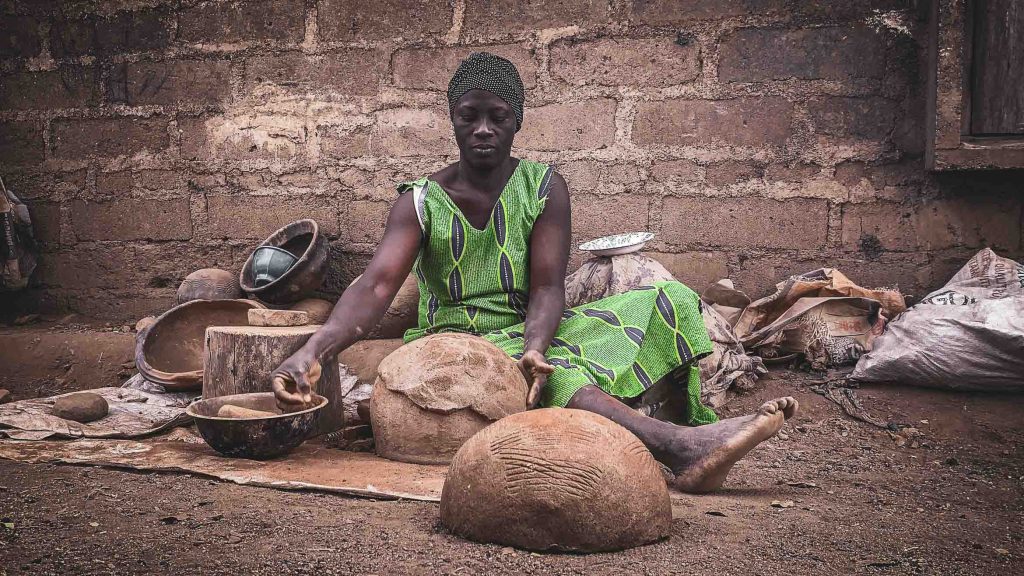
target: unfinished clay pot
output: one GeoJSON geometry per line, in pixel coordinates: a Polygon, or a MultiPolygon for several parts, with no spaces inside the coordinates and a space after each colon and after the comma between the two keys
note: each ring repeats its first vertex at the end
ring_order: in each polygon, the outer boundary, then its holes
{"type": "Polygon", "coordinates": [[[248,326],[248,310],[263,307],[260,303],[250,300],[194,300],[173,308],[157,318],[155,322],[141,331],[136,338],[135,362],[137,368],[147,380],[161,384],[167,391],[183,391],[201,388],[203,379],[204,340],[206,328],[210,326],[248,326]]]}
{"type": "Polygon", "coordinates": [[[526,408],[527,387],[524,377],[507,354],[481,337],[465,334],[439,334],[425,337],[403,346],[386,357],[378,366],[378,375],[370,400],[370,415],[377,453],[387,459],[424,464],[447,464],[465,441],[492,422],[526,408]]]}
{"type": "Polygon", "coordinates": [[[52,415],[65,419],[81,423],[86,423],[101,419],[107,415],[109,410],[108,402],[99,394],[88,392],[79,392],[58,397],[52,408],[52,415]]]}
{"type": "Polygon", "coordinates": [[[668,490],[658,464],[641,442],[625,428],[599,415],[579,410],[550,408],[520,413],[503,419],[480,432],[462,446],[450,466],[442,492],[440,509],[441,523],[455,534],[480,542],[490,542],[527,549],[590,552],[622,550],[669,537],[672,512],[668,490]]]}
{"type": "Polygon", "coordinates": [[[264,302],[276,305],[286,305],[294,303],[313,294],[322,285],[328,269],[330,257],[328,239],[320,232],[318,224],[314,220],[304,219],[289,224],[276,231],[260,245],[277,247],[293,254],[299,259],[293,266],[275,280],[266,284],[257,286],[254,265],[254,252],[250,254],[239,275],[239,284],[246,293],[264,302]]]}
{"type": "MultiPolygon", "coordinates": [[[[378,325],[370,333],[368,339],[381,339],[402,338],[407,330],[416,327],[418,323],[419,289],[417,279],[414,274],[410,274],[403,283],[378,325]]],[[[350,286],[360,279],[361,275],[354,280],[350,286]]]]}
{"type": "Polygon", "coordinates": [[[334,304],[327,300],[316,298],[306,298],[290,306],[290,310],[303,311],[307,313],[311,324],[325,324],[333,309],[334,304]]]}
{"type": "Polygon", "coordinates": [[[236,275],[225,270],[214,268],[204,268],[189,274],[182,282],[177,291],[177,303],[181,304],[194,300],[220,300],[241,298],[243,295],[236,275]]]}

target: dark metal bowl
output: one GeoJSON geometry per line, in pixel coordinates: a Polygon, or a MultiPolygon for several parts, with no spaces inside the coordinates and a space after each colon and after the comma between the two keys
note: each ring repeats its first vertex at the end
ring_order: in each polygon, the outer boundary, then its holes
{"type": "Polygon", "coordinates": [[[279,413],[273,392],[261,392],[230,395],[196,401],[185,410],[194,418],[200,433],[208,445],[225,456],[263,460],[286,454],[300,445],[315,432],[320,412],[329,402],[326,398],[313,394],[314,407],[303,410],[259,418],[222,418],[215,415],[224,404],[231,404],[239,407],[279,413]]]}
{"type": "Polygon", "coordinates": [[[322,285],[329,267],[330,254],[328,240],[314,220],[304,219],[289,224],[279,229],[262,243],[248,258],[239,275],[240,286],[246,293],[264,302],[276,305],[288,305],[310,296],[322,285]],[[299,259],[283,275],[266,284],[258,283],[254,257],[265,245],[279,248],[290,253],[299,259]]]}

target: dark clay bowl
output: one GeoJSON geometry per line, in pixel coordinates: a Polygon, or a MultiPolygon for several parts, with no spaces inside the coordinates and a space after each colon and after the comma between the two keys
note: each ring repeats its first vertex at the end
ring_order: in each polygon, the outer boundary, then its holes
{"type": "Polygon", "coordinates": [[[222,418],[215,415],[224,404],[231,404],[239,407],[279,413],[273,392],[263,392],[222,396],[198,401],[188,406],[185,412],[194,418],[200,433],[208,445],[225,456],[263,460],[286,454],[303,443],[315,431],[320,410],[329,403],[325,397],[313,394],[315,406],[301,411],[279,414],[273,417],[255,418],[222,418]]]}
{"type": "Polygon", "coordinates": [[[321,232],[317,223],[311,219],[305,219],[288,224],[275,232],[250,254],[239,275],[239,283],[243,291],[261,301],[276,305],[288,305],[310,296],[322,285],[329,267],[330,255],[328,239],[321,232]],[[257,271],[255,267],[255,255],[265,246],[280,248],[297,258],[296,262],[279,277],[269,283],[257,285],[257,271]]]}

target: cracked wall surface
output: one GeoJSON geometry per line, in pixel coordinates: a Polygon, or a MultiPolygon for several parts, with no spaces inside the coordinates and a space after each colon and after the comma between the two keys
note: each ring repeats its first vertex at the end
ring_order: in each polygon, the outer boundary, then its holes
{"type": "Polygon", "coordinates": [[[397,182],[425,175],[456,159],[443,90],[459,59],[480,48],[503,55],[518,65],[528,91],[525,124],[516,139],[516,155],[557,164],[572,190],[574,244],[601,235],[639,229],[658,233],[648,252],[696,290],[725,275],[756,297],[790,274],[832,265],[866,286],[895,286],[918,297],[940,285],[978,249],[986,245],[1014,258],[1022,257],[1022,172],[971,172],[936,175],[924,171],[926,32],[922,1],[852,0],[841,3],[803,0],[393,0],[109,1],[3,0],[0,11],[0,175],[30,207],[44,255],[32,290],[3,297],[5,309],[71,310],[120,321],[167,309],[182,278],[194,269],[217,265],[237,272],[251,248],[277,227],[300,217],[314,217],[331,238],[335,261],[324,292],[331,297],[361,272],[376,248],[397,182]]]}

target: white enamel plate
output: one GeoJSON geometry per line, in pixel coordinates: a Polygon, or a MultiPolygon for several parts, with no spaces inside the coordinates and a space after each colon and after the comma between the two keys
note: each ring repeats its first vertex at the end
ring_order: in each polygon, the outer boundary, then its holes
{"type": "Polygon", "coordinates": [[[597,256],[609,256],[625,254],[636,252],[642,249],[647,242],[654,238],[654,234],[649,232],[634,232],[603,237],[585,243],[579,246],[579,250],[588,251],[597,256]]]}

